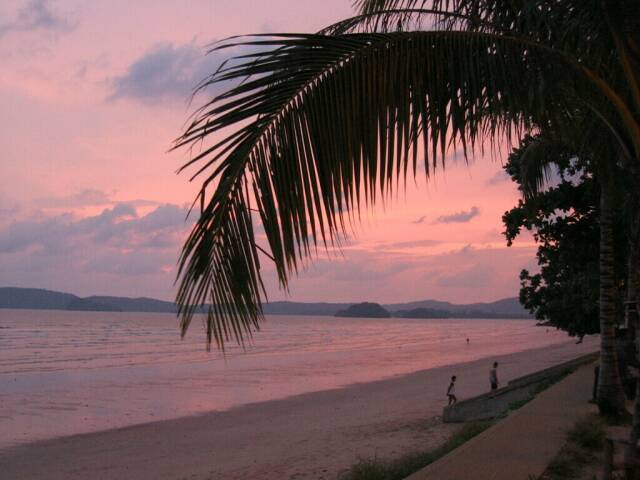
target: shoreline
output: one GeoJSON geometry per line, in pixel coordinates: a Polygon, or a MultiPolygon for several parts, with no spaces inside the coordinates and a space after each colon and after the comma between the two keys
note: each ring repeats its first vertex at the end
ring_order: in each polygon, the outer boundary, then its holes
{"type": "Polygon", "coordinates": [[[228,356],[206,352],[196,335],[181,341],[177,340],[173,321],[155,316],[125,316],[116,320],[110,315],[97,316],[89,321],[82,315],[69,317],[49,311],[45,316],[9,316],[10,324],[16,326],[4,340],[10,347],[0,363],[0,387],[5,414],[0,417],[0,448],[81,433],[89,433],[233,408],[238,405],[285,398],[302,393],[326,390],[398,376],[422,370],[569,342],[564,332],[533,328],[532,322],[492,320],[394,321],[367,319],[352,322],[316,317],[293,319],[274,317],[260,335],[260,341],[243,352],[240,347],[229,349],[228,356]]]}
{"type": "Polygon", "coordinates": [[[360,457],[389,457],[419,448],[438,446],[460,426],[442,424],[437,418],[446,402],[444,393],[449,375],[458,375],[458,398],[462,400],[487,390],[488,360],[500,362],[499,376],[503,384],[512,379],[562,362],[597,349],[597,341],[591,338],[584,344],[576,345],[571,342],[403,374],[391,378],[291,396],[283,399],[244,404],[230,409],[88,433],[66,436],[9,447],[0,451],[0,462],[4,472],[26,479],[49,478],[109,478],[136,479],[217,478],[294,479],[317,478],[334,479],[360,457]]]}

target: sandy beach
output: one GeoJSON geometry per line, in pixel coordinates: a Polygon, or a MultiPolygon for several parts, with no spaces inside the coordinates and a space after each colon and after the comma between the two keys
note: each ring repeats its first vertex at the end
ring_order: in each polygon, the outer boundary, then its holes
{"type": "Polygon", "coordinates": [[[501,382],[551,366],[597,349],[597,338],[586,338],[584,344],[576,345],[571,341],[558,345],[417,372],[380,381],[352,385],[347,387],[293,396],[286,399],[255,403],[223,411],[87,434],[64,437],[0,450],[0,469],[4,478],[15,479],[334,479],[361,457],[389,457],[439,444],[459,426],[442,425],[439,420],[448,378],[454,374],[458,376],[457,394],[461,399],[487,391],[490,362],[498,360],[501,382]]]}

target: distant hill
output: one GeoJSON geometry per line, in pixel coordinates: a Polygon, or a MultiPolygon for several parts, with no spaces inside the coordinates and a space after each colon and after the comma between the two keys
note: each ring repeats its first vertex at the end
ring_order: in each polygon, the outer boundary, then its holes
{"type": "Polygon", "coordinates": [[[404,318],[450,318],[456,315],[450,311],[442,310],[430,308],[417,308],[409,310],[400,310],[394,312],[394,316],[404,318]]]}
{"type": "Polygon", "coordinates": [[[63,310],[75,300],[79,300],[79,297],[71,294],[63,293],[40,289],[4,287],[6,288],[0,288],[0,308],[30,309],[40,309],[63,310]]]}
{"type": "MultiPolygon", "coordinates": [[[[83,298],[70,294],[41,289],[9,287],[0,287],[0,308],[99,311],[177,313],[177,308],[174,303],[150,298],[135,298],[108,296],[92,296],[83,298]]],[[[426,300],[406,303],[378,305],[393,316],[411,318],[446,318],[450,317],[475,318],[533,318],[519,303],[517,298],[506,298],[495,302],[460,305],[434,300],[426,300]]],[[[308,303],[280,301],[264,304],[264,313],[278,315],[308,315],[331,316],[342,310],[348,310],[355,303],[308,303]]]]}
{"type": "Polygon", "coordinates": [[[347,309],[339,311],[335,313],[335,317],[353,317],[376,318],[387,318],[392,317],[390,313],[380,305],[376,303],[363,302],[349,306],[347,309]]]}
{"type": "Polygon", "coordinates": [[[109,305],[93,301],[87,298],[75,298],[66,306],[65,310],[86,311],[116,311],[120,312],[124,310],[118,307],[113,305],[109,305]]]}
{"type": "Polygon", "coordinates": [[[131,312],[145,312],[168,313],[177,313],[177,307],[174,303],[145,297],[137,298],[106,296],[92,296],[87,298],[87,300],[114,308],[118,308],[122,311],[131,312]]]}
{"type": "Polygon", "coordinates": [[[177,309],[174,303],[148,298],[135,298],[100,296],[94,296],[83,298],[70,294],[41,289],[4,287],[0,289],[0,308],[29,309],[65,310],[82,311],[115,311],[138,312],[155,312],[176,313],[177,309]]]}
{"type": "Polygon", "coordinates": [[[397,304],[389,304],[383,305],[386,309],[392,312],[407,311],[418,309],[429,309],[439,311],[449,312],[458,317],[467,318],[517,318],[530,319],[534,317],[519,303],[518,298],[513,297],[485,303],[457,304],[434,300],[427,300],[397,304]]]}
{"type": "Polygon", "coordinates": [[[305,303],[281,301],[264,304],[263,308],[264,314],[285,315],[309,315],[334,316],[337,311],[348,308],[351,304],[349,303],[305,303]]]}
{"type": "MultiPolygon", "coordinates": [[[[499,300],[494,302],[466,304],[455,304],[448,302],[433,300],[426,300],[413,302],[393,304],[382,304],[381,307],[388,311],[392,316],[410,318],[505,318],[528,319],[534,318],[520,304],[518,299],[514,297],[499,300]]],[[[291,315],[322,315],[335,316],[338,311],[347,309],[353,303],[310,303],[288,302],[272,302],[264,305],[264,312],[268,314],[291,315]]]]}
{"type": "Polygon", "coordinates": [[[397,317],[406,318],[486,318],[506,319],[515,318],[531,318],[517,313],[502,313],[494,311],[486,311],[479,309],[465,309],[453,311],[449,311],[440,309],[426,308],[415,308],[417,309],[393,311],[393,316],[397,317]]]}

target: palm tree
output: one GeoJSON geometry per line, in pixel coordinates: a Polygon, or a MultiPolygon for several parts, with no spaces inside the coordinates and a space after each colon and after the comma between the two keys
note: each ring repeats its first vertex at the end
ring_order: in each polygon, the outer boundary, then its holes
{"type": "MultiPolygon", "coordinates": [[[[615,194],[625,182],[612,162],[597,161],[598,156],[614,149],[614,145],[610,145],[599,152],[590,151],[591,143],[581,142],[584,131],[588,129],[589,117],[584,115],[573,131],[559,132],[544,130],[536,136],[527,138],[522,142],[518,152],[518,165],[515,171],[525,200],[537,197],[546,187],[554,166],[578,159],[595,174],[594,178],[600,186],[599,204],[599,272],[599,297],[601,345],[601,357],[600,378],[598,384],[601,411],[608,413],[616,413],[624,410],[624,398],[616,355],[615,325],[616,325],[616,304],[619,300],[616,285],[615,256],[620,258],[625,252],[614,252],[614,235],[613,231],[614,201],[621,196],[615,194]]],[[[578,323],[585,319],[575,318],[578,323]]]]}
{"type": "MultiPolygon", "coordinates": [[[[640,15],[635,1],[555,0],[359,0],[359,15],[314,34],[261,35],[230,39],[213,47],[215,51],[240,46],[256,48],[256,53],[243,55],[225,64],[201,84],[201,89],[224,82],[236,83],[202,106],[175,146],[200,146],[201,150],[182,168],[196,168],[193,177],[202,176],[199,219],[185,244],[179,263],[180,286],[177,296],[184,336],[197,305],[210,303],[206,325],[208,341],[222,347],[229,338],[241,342],[259,326],[265,294],[260,273],[264,255],[275,263],[281,286],[286,289],[290,275],[325,246],[335,243],[347,232],[362,206],[385,199],[409,175],[415,175],[418,158],[424,161],[426,175],[443,166],[449,149],[461,148],[465,155],[515,139],[540,127],[569,132],[586,110],[590,113],[590,127],[584,138],[592,145],[614,145],[602,160],[619,163],[636,179],[640,158],[640,15]],[[258,245],[253,231],[257,218],[264,228],[267,246],[258,245]]],[[[621,408],[617,395],[606,386],[615,383],[606,367],[602,372],[601,404],[621,408]]],[[[602,321],[606,331],[615,324],[604,293],[602,321]]],[[[602,266],[604,275],[609,266],[605,255],[602,266]]]]}

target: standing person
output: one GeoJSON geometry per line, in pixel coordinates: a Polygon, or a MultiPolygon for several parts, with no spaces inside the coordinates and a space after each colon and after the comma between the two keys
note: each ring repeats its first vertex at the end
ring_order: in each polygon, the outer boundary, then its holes
{"type": "Polygon", "coordinates": [[[498,362],[493,362],[493,367],[490,371],[490,379],[491,389],[492,391],[497,389],[499,384],[497,376],[497,372],[498,362]]]}
{"type": "Polygon", "coordinates": [[[456,377],[455,375],[451,377],[451,382],[447,390],[448,404],[448,405],[452,405],[456,403],[457,399],[455,395],[455,385],[456,377]]]}

